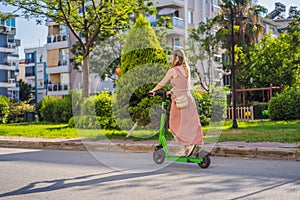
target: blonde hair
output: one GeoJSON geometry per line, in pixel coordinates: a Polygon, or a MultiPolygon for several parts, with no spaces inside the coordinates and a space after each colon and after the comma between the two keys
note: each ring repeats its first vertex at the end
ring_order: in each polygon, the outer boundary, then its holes
{"type": "Polygon", "coordinates": [[[173,53],[171,67],[179,66],[182,65],[188,77],[190,76],[190,69],[188,65],[186,57],[184,51],[180,49],[176,49],[178,50],[174,50],[173,53]]]}

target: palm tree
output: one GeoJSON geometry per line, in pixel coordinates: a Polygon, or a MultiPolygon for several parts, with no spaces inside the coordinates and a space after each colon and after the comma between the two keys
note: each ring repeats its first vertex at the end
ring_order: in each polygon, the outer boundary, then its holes
{"type": "MultiPolygon", "coordinates": [[[[261,14],[267,12],[267,9],[261,6],[250,0],[223,0],[221,6],[221,12],[222,18],[229,16],[229,18],[233,16],[235,38],[234,36],[235,51],[238,51],[235,57],[235,63],[237,70],[237,85],[247,87],[249,81],[244,77],[247,77],[247,71],[246,67],[243,62],[249,59],[250,56],[247,49],[255,43],[257,43],[264,32],[264,27],[261,23],[261,14]],[[240,55],[238,57],[239,53],[244,54],[244,60],[242,60],[240,55]]],[[[219,38],[223,41],[223,47],[228,50],[228,54],[231,60],[233,59],[230,53],[231,51],[232,41],[230,36],[231,32],[230,30],[231,24],[231,20],[222,20],[222,24],[224,28],[220,30],[218,34],[219,38]]]]}
{"type": "MultiPolygon", "coordinates": [[[[267,12],[267,9],[259,5],[255,4],[250,0],[223,0],[221,6],[221,14],[224,16],[230,16],[233,11],[235,18],[234,23],[234,27],[236,34],[235,42],[238,46],[247,45],[251,45],[255,42],[257,42],[264,31],[264,27],[261,23],[261,14],[267,12]],[[243,20],[239,19],[239,15],[243,15],[247,18],[243,20]]],[[[230,28],[230,21],[224,23],[230,28]]],[[[227,40],[230,44],[232,42],[227,40]]]]}

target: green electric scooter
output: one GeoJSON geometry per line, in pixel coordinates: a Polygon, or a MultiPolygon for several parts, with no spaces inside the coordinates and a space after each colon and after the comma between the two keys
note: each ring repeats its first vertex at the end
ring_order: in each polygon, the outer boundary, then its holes
{"type": "MultiPolygon", "coordinates": [[[[158,145],[155,148],[155,150],[153,154],[153,158],[154,162],[158,164],[162,164],[165,160],[166,159],[167,160],[179,162],[196,163],[202,168],[207,168],[209,167],[211,163],[210,152],[205,151],[201,151],[194,156],[188,156],[190,157],[182,156],[174,156],[170,155],[170,152],[164,135],[167,133],[168,129],[168,117],[170,117],[166,114],[168,109],[168,105],[166,101],[167,97],[167,95],[165,91],[158,91],[154,93],[156,96],[160,96],[162,99],[162,108],[164,112],[161,115],[161,116],[158,145]]],[[[154,94],[149,94],[147,95],[151,96],[154,94]]]]}

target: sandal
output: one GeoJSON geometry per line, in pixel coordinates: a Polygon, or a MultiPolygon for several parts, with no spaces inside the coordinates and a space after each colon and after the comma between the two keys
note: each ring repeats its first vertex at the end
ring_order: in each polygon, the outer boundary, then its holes
{"type": "Polygon", "coordinates": [[[196,146],[197,145],[192,144],[194,145],[189,145],[188,150],[188,152],[186,156],[188,157],[191,156],[196,146]]]}
{"type": "Polygon", "coordinates": [[[178,156],[186,156],[186,152],[187,150],[185,146],[182,146],[180,150],[176,153],[173,155],[178,156]]]}

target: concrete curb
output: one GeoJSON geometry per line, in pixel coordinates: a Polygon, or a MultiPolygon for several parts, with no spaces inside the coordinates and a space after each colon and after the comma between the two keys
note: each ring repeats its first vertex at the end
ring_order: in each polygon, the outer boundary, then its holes
{"type": "MultiPolygon", "coordinates": [[[[27,139],[29,140],[5,139],[0,139],[0,147],[21,148],[47,149],[66,150],[80,150],[103,151],[111,151],[134,152],[154,152],[155,144],[136,142],[138,143],[122,142],[111,143],[109,142],[97,142],[85,141],[83,142],[79,140],[74,141],[70,140],[61,141],[33,140],[27,139]]],[[[238,157],[253,158],[266,159],[289,160],[293,160],[300,161],[300,149],[296,148],[272,148],[258,147],[228,146],[217,145],[211,148],[208,146],[204,149],[210,149],[213,156],[232,157],[238,157]]],[[[170,150],[175,151],[178,147],[170,145],[170,150]]]]}

